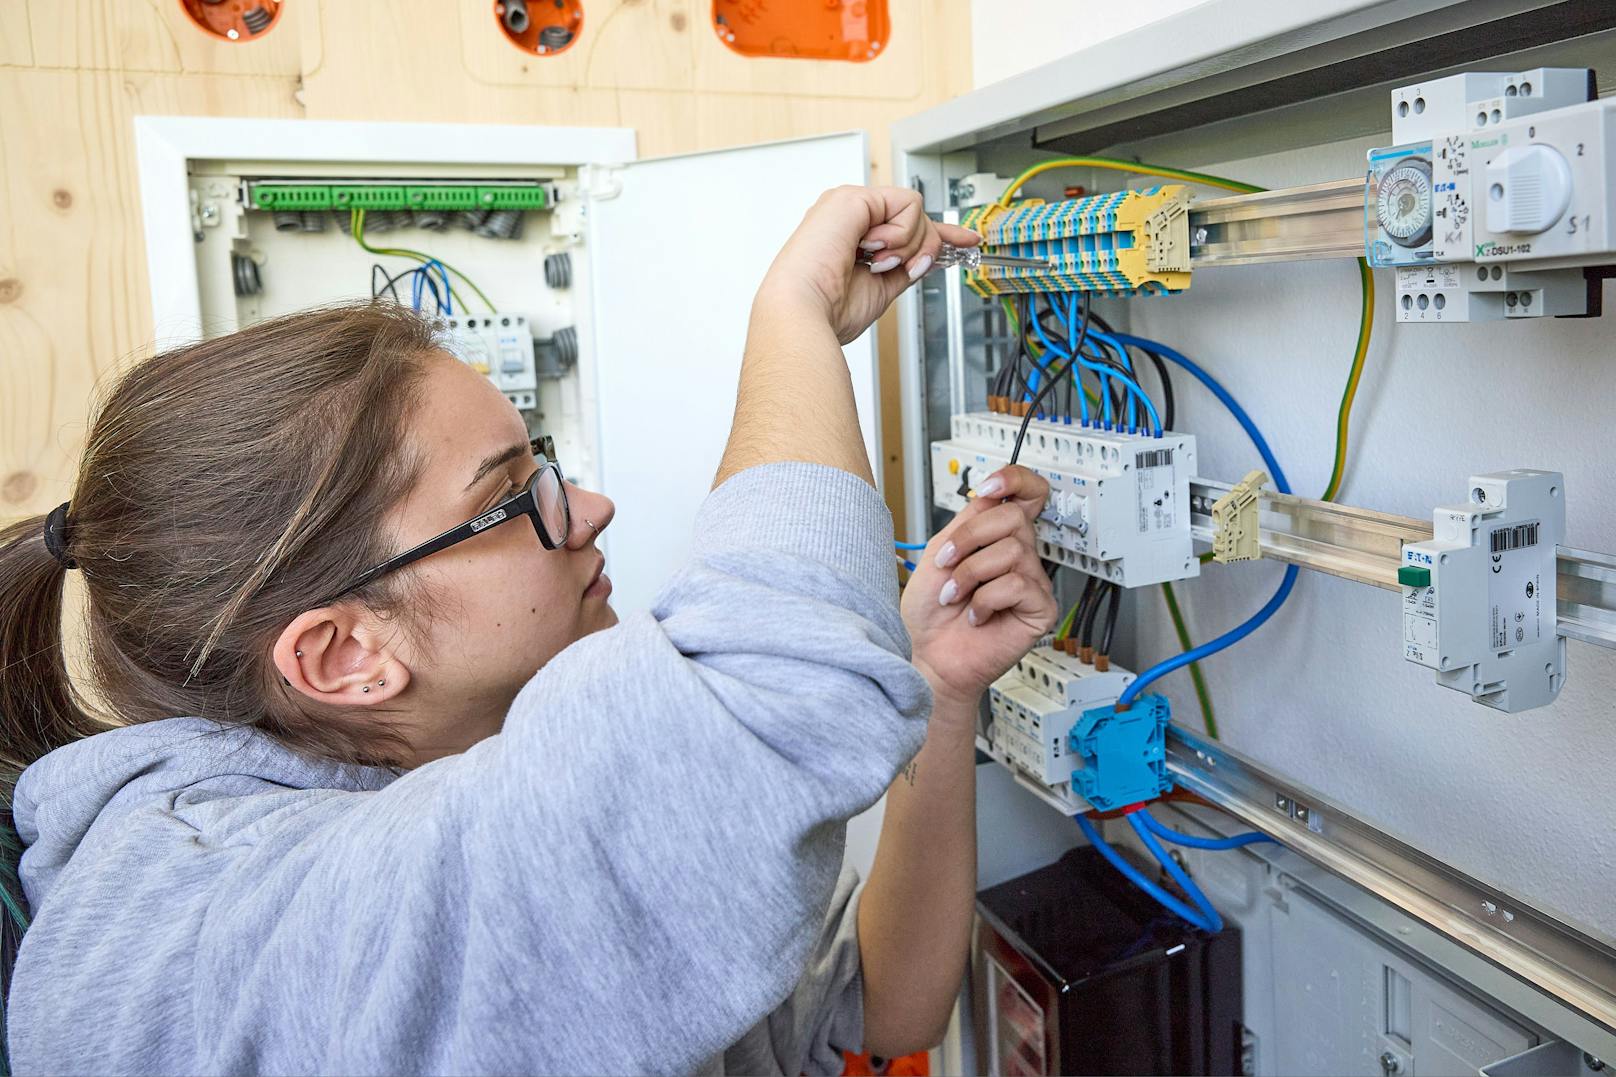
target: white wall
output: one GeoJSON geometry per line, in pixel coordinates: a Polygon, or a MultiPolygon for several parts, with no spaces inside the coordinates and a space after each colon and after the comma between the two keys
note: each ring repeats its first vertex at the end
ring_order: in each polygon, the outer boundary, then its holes
{"type": "Polygon", "coordinates": [[[995,82],[1199,5],[1207,0],[1131,0],[1125,3],[1103,3],[1098,0],[972,0],[973,85],[979,87],[995,82]]]}
{"type": "MultiPolygon", "coordinates": [[[[1402,660],[1399,595],[1305,571],[1287,605],[1253,639],[1203,663],[1225,742],[1347,806],[1428,853],[1490,883],[1616,935],[1609,880],[1616,858],[1610,782],[1616,770],[1616,652],[1570,640],[1566,684],[1555,705],[1509,717],[1435,684],[1433,672],[1402,660]]],[[[1565,474],[1568,546],[1616,550],[1616,473],[1609,461],[1616,373],[1611,351],[1616,318],[1608,285],[1605,318],[1400,326],[1392,319],[1392,274],[1379,270],[1373,342],[1352,422],[1348,476],[1341,501],[1428,520],[1433,506],[1463,501],[1469,475],[1520,466],[1559,470],[1565,474]]],[[[1127,303],[1124,315],[1136,333],[1177,347],[1217,375],[1265,431],[1296,492],[1316,497],[1329,476],[1335,417],[1360,311],[1356,267],[1348,260],[1198,270],[1188,293],[1127,303]]],[[[1178,588],[1195,641],[1205,641],[1233,626],[1265,602],[1281,574],[1277,564],[1215,565],[1178,588]]],[[[1359,174],[1372,139],[1333,143],[1285,155],[1183,164],[1276,188],[1359,174]]],[[[1197,433],[1200,474],[1232,480],[1259,464],[1247,438],[1215,401],[1186,378],[1178,378],[1179,428],[1197,433]]],[[[1123,661],[1136,670],[1179,650],[1156,588],[1135,595],[1135,638],[1123,661]]],[[[1200,720],[1188,675],[1176,673],[1159,682],[1177,720],[1194,729],[1200,720]]]]}

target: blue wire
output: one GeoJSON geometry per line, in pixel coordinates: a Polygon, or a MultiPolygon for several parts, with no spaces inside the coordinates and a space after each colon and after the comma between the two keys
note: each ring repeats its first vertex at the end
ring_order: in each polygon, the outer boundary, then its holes
{"type": "Polygon", "coordinates": [[[1140,813],[1136,812],[1128,816],[1129,823],[1142,842],[1191,900],[1202,915],[1201,926],[1214,933],[1221,932],[1224,926],[1222,918],[1199,887],[1136,817],[1140,813]]]}
{"type": "MultiPolygon", "coordinates": [[[[1248,620],[1213,640],[1164,661],[1143,671],[1119,698],[1118,708],[1126,709],[1146,686],[1168,673],[1213,654],[1245,638],[1268,620],[1279,608],[1291,593],[1298,575],[1297,565],[1288,565],[1281,582],[1268,602],[1248,620]]],[[[1186,370],[1210,390],[1228,409],[1248,434],[1267,468],[1276,488],[1283,494],[1292,492],[1288,480],[1261,432],[1238,402],[1217,380],[1195,363],[1173,349],[1157,342],[1123,333],[1111,335],[1091,332],[1091,336],[1155,352],[1186,370]]]]}
{"type": "MultiPolygon", "coordinates": [[[[1082,426],[1089,426],[1088,404],[1081,377],[1081,366],[1075,363],[1071,365],[1071,372],[1078,399],[1082,426]]],[[[1076,294],[1070,294],[1068,298],[1066,321],[1068,340],[1075,341],[1080,333],[1078,322],[1079,304],[1076,294]]]]}
{"type": "MultiPolygon", "coordinates": [[[[1108,341],[1109,346],[1116,352],[1119,358],[1119,363],[1129,374],[1137,379],[1129,354],[1126,348],[1117,345],[1115,341],[1108,341]]],[[[1128,402],[1128,421],[1130,428],[1137,428],[1136,413],[1136,401],[1131,393],[1128,402]]]]}
{"type": "MultiPolygon", "coordinates": [[[[1036,315],[1035,302],[1031,311],[1031,320],[1047,355],[1053,356],[1055,360],[1064,360],[1070,357],[1068,352],[1056,346],[1046,335],[1039,319],[1036,315]]],[[[1037,387],[1037,380],[1040,373],[1049,371],[1047,365],[1036,356],[1031,356],[1037,369],[1028,380],[1029,389],[1024,398],[1030,402],[1037,387]]]]}
{"type": "MultiPolygon", "coordinates": [[[[1096,372],[1102,379],[1102,394],[1106,399],[1105,413],[1109,423],[1111,411],[1109,395],[1104,384],[1104,379],[1116,379],[1144,404],[1153,426],[1154,433],[1160,436],[1163,432],[1163,426],[1153,403],[1136,381],[1118,372],[1114,368],[1097,363],[1080,355],[1077,361],[1083,366],[1096,372]]],[[[1089,336],[1103,338],[1103,334],[1091,329],[1089,336]]]]}
{"type": "Polygon", "coordinates": [[[1142,874],[1105,842],[1096,829],[1083,815],[1074,816],[1089,843],[1115,868],[1127,879],[1171,912],[1198,928],[1210,929],[1199,913],[1182,902],[1142,874]]]}
{"type": "Polygon", "coordinates": [[[916,564],[903,558],[899,557],[898,560],[901,565],[907,570],[911,572],[917,571],[917,568],[916,564]]]}
{"type": "Polygon", "coordinates": [[[1292,492],[1283,470],[1273,455],[1265,439],[1247,413],[1227,390],[1214,378],[1199,366],[1172,348],[1147,339],[1122,333],[1112,335],[1098,334],[1091,330],[1091,336],[1098,336],[1124,344],[1155,352],[1184,369],[1209,389],[1228,409],[1244,429],[1254,444],[1263,460],[1275,487],[1282,493],[1292,492]]]}
{"type": "Polygon", "coordinates": [[[924,550],[928,544],[924,542],[920,543],[914,543],[894,542],[894,545],[897,549],[911,551],[924,550]]]}
{"type": "Polygon", "coordinates": [[[1120,711],[1127,709],[1145,687],[1168,673],[1209,656],[1245,638],[1267,621],[1280,607],[1288,597],[1297,579],[1298,567],[1290,564],[1286,570],[1279,586],[1264,606],[1248,620],[1219,637],[1159,663],[1140,673],[1135,681],[1126,688],[1118,700],[1117,707],[1120,711]]]}
{"type": "Polygon", "coordinates": [[[1181,832],[1162,824],[1146,811],[1142,810],[1132,816],[1140,818],[1144,826],[1161,839],[1191,848],[1214,851],[1231,849],[1258,843],[1275,841],[1270,835],[1254,831],[1223,838],[1206,838],[1181,832]]]}
{"type": "MultiPolygon", "coordinates": [[[[439,312],[448,315],[453,315],[453,298],[447,269],[441,262],[435,259],[430,259],[423,265],[428,271],[433,267],[437,268],[441,277],[443,286],[443,293],[439,301],[439,312]]],[[[434,292],[435,298],[438,293],[434,292]]]]}
{"type": "Polygon", "coordinates": [[[423,268],[418,268],[411,272],[412,290],[412,309],[420,312],[423,295],[423,268]]]}

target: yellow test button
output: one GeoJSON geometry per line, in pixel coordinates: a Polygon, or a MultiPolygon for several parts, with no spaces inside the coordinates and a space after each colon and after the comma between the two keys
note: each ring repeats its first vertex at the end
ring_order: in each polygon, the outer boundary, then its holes
{"type": "Polygon", "coordinates": [[[959,474],[960,468],[960,464],[957,458],[948,460],[948,470],[951,475],[955,475],[959,474]]]}

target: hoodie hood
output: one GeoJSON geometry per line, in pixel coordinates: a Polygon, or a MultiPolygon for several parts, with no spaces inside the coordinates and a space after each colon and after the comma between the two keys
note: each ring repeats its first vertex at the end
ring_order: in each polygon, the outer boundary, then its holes
{"type": "Polygon", "coordinates": [[[337,763],[300,754],[255,728],[223,725],[199,718],[174,718],[112,729],[59,748],[29,766],[18,781],[12,807],[14,825],[26,848],[20,872],[30,906],[37,911],[62,870],[97,820],[111,820],[149,801],[154,794],[170,793],[176,801],[186,797],[235,796],[251,791],[325,789],[357,791],[383,788],[397,776],[392,770],[337,763]]]}

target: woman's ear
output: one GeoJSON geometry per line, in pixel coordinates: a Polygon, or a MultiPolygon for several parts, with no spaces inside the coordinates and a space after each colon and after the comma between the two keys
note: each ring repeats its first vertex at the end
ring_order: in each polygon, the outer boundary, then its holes
{"type": "Polygon", "coordinates": [[[302,613],[285,628],[274,645],[272,656],[279,673],[290,687],[315,702],[333,706],[367,706],[396,698],[410,682],[410,671],[355,604],[341,603],[302,613]]]}

